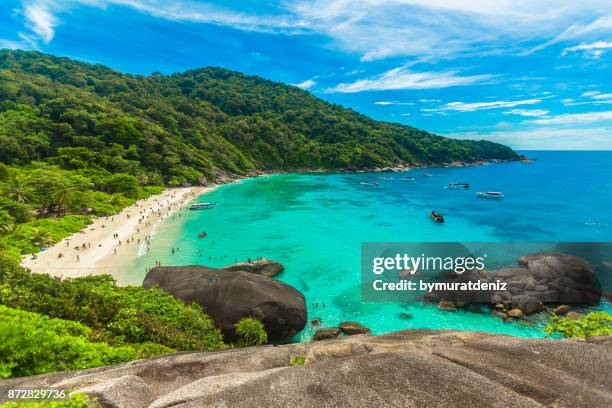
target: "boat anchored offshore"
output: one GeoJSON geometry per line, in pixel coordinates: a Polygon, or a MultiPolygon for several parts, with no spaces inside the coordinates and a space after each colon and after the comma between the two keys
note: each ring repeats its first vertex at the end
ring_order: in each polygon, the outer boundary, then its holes
{"type": "Polygon", "coordinates": [[[478,192],[477,191],[476,196],[484,198],[495,198],[499,199],[504,198],[504,196],[502,192],[478,192]]]}
{"type": "Polygon", "coordinates": [[[471,186],[467,183],[449,183],[447,187],[450,189],[467,189],[471,186]]]}
{"type": "Polygon", "coordinates": [[[205,203],[200,203],[194,204],[189,207],[189,210],[196,210],[209,209],[215,206],[216,206],[216,202],[211,202],[213,203],[207,202],[205,203]]]}
{"type": "Polygon", "coordinates": [[[445,221],[443,215],[434,211],[431,211],[430,215],[432,219],[433,220],[439,223],[444,223],[445,221]]]}

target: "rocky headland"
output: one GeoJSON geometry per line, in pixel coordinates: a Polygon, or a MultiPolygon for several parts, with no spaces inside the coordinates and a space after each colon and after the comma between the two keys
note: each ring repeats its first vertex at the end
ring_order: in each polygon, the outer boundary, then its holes
{"type": "Polygon", "coordinates": [[[612,407],[612,337],[594,338],[588,341],[532,339],[473,332],[448,331],[407,330],[376,336],[365,334],[318,342],[256,347],[212,352],[179,353],[148,360],[142,360],[108,367],[14,379],[0,383],[0,391],[21,387],[58,387],[89,394],[104,407],[122,408],[213,407],[419,407],[612,407]]]}

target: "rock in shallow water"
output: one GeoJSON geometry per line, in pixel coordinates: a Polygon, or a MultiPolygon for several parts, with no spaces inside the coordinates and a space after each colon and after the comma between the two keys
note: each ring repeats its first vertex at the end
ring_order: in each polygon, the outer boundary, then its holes
{"type": "Polygon", "coordinates": [[[323,328],[316,331],[313,338],[316,341],[334,339],[338,337],[341,333],[340,329],[336,328],[323,328]]]}
{"type": "Polygon", "coordinates": [[[341,332],[348,335],[365,334],[369,333],[370,329],[360,324],[361,323],[346,321],[348,322],[342,322],[338,325],[341,332]]]}
{"type": "Polygon", "coordinates": [[[215,324],[229,340],[235,339],[234,324],[244,317],[253,317],[262,321],[271,341],[288,340],[304,328],[307,320],[306,307],[304,297],[299,291],[286,284],[258,274],[241,271],[231,271],[200,266],[170,266],[166,267],[155,267],[149,271],[143,283],[143,287],[148,288],[156,285],[165,291],[188,303],[195,302],[202,306],[207,314],[214,320],[215,324]]]}

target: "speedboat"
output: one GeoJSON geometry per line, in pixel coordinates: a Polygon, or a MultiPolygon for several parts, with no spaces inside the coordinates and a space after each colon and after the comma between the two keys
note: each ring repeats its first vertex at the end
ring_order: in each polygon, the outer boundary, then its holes
{"type": "Polygon", "coordinates": [[[504,198],[504,196],[502,192],[478,192],[477,191],[476,196],[484,198],[495,198],[499,199],[504,198]]]}
{"type": "Polygon", "coordinates": [[[445,221],[443,215],[434,211],[431,211],[430,215],[432,219],[433,220],[439,223],[444,223],[445,221]]]}
{"type": "Polygon", "coordinates": [[[448,186],[449,189],[467,189],[471,186],[467,183],[449,183],[448,186]]]}
{"type": "Polygon", "coordinates": [[[196,210],[209,209],[215,206],[216,206],[216,202],[207,202],[203,203],[198,203],[194,204],[189,207],[189,210],[196,210]]]}
{"type": "Polygon", "coordinates": [[[373,181],[369,181],[367,182],[360,182],[361,185],[378,185],[379,183],[380,182],[373,181]]]}

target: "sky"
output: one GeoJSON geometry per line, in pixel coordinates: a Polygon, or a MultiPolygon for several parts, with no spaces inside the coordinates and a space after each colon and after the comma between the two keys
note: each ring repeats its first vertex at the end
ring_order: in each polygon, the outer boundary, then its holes
{"type": "Polygon", "coordinates": [[[131,74],[172,73],[205,66],[219,66],[298,86],[328,101],[346,106],[379,120],[401,123],[455,138],[484,139],[503,143],[517,149],[612,150],[612,3],[608,0],[563,1],[559,0],[352,0],[240,0],[208,1],[182,0],[0,0],[0,48],[34,50],[103,65],[131,74]]]}

